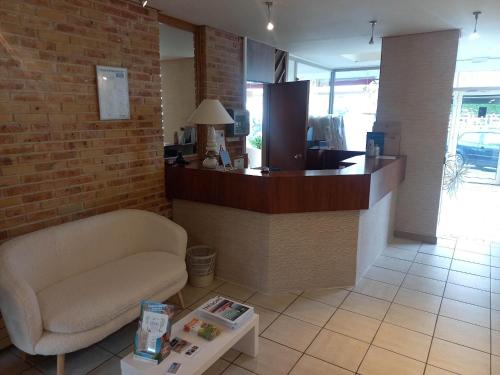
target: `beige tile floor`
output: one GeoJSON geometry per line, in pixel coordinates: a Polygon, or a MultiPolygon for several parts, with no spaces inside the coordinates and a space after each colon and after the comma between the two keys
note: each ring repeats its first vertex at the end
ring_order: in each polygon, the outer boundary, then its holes
{"type": "MultiPolygon", "coordinates": [[[[188,313],[208,298],[220,294],[254,305],[260,316],[260,355],[255,359],[232,350],[228,352],[207,371],[208,375],[280,374],[303,375],[345,375],[352,374],[375,375],[397,375],[414,374],[437,375],[455,374],[474,375],[500,375],[500,267],[500,243],[489,243],[482,241],[441,239],[436,246],[395,239],[356,286],[346,289],[333,289],[266,295],[247,288],[216,280],[209,288],[194,288],[186,285],[184,295],[188,308],[180,312],[177,319],[188,313]]],[[[132,323],[96,345],[67,356],[67,374],[119,374],[119,359],[130,352],[136,323],[132,323]]],[[[55,358],[33,356],[24,362],[16,349],[11,348],[0,352],[0,374],[55,374],[55,358]]]]}

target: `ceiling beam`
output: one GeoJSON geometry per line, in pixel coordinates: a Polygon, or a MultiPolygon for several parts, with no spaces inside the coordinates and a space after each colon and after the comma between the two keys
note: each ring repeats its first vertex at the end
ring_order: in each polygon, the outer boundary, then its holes
{"type": "Polygon", "coordinates": [[[158,15],[158,22],[164,24],[180,29],[190,32],[195,33],[197,29],[197,25],[191,23],[180,19],[169,16],[163,13],[159,12],[158,15]]]}

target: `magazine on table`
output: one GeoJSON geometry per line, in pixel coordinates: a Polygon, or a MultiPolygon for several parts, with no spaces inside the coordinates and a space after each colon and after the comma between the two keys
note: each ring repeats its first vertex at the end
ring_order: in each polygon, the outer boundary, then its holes
{"type": "Polygon", "coordinates": [[[234,301],[225,297],[218,296],[211,299],[207,302],[197,309],[197,313],[202,316],[213,319],[230,328],[235,329],[248,320],[254,315],[254,308],[250,306],[234,301]]]}

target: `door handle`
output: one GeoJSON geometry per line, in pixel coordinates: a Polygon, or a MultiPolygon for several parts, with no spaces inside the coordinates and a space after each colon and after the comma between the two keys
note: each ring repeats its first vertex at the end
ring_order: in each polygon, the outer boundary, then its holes
{"type": "Polygon", "coordinates": [[[302,154],[297,154],[293,156],[295,160],[296,159],[301,159],[302,158],[302,154]]]}

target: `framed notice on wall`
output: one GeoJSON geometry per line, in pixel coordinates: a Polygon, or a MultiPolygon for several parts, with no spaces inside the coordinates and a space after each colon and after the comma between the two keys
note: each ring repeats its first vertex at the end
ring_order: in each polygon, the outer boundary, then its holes
{"type": "Polygon", "coordinates": [[[96,66],[100,117],[101,120],[117,120],[130,119],[129,87],[128,86],[128,69],[116,67],[96,66]]]}

